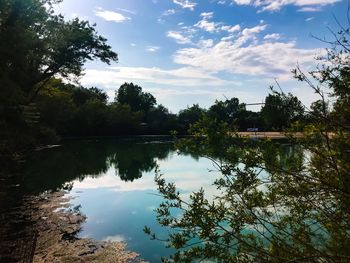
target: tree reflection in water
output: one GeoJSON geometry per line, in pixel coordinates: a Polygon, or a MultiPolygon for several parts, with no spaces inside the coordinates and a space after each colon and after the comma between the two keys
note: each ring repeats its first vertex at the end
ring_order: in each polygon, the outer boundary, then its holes
{"type": "Polygon", "coordinates": [[[55,190],[63,188],[67,183],[77,179],[81,181],[87,177],[97,178],[106,173],[109,168],[114,167],[116,176],[118,176],[124,181],[132,181],[142,177],[143,172],[148,172],[156,167],[156,161],[166,159],[173,150],[173,144],[170,142],[151,142],[128,140],[104,140],[98,141],[87,140],[83,141],[69,141],[65,143],[60,147],[51,150],[47,150],[38,153],[29,160],[26,169],[26,174],[24,178],[26,187],[29,192],[38,193],[48,190],[55,190]]]}

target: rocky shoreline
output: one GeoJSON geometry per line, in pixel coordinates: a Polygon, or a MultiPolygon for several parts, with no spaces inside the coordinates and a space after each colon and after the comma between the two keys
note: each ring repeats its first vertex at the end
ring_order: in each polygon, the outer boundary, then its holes
{"type": "Polygon", "coordinates": [[[36,222],[36,228],[38,232],[36,245],[33,260],[36,263],[48,262],[52,263],[57,262],[73,263],[82,262],[116,262],[120,263],[143,262],[136,253],[125,250],[125,244],[120,242],[98,241],[86,238],[80,239],[76,237],[77,233],[81,230],[81,224],[86,220],[86,216],[81,213],[78,209],[69,209],[69,199],[64,196],[65,192],[57,192],[39,196],[38,200],[34,200],[38,209],[32,216],[33,221],[36,222]]]}
{"type": "Polygon", "coordinates": [[[69,203],[70,199],[65,196],[66,192],[60,191],[61,192],[46,193],[36,196],[28,196],[24,198],[23,207],[17,207],[11,218],[21,223],[16,217],[26,218],[26,222],[31,222],[24,234],[20,234],[20,238],[1,244],[8,253],[7,262],[61,263],[99,262],[112,263],[138,263],[145,262],[140,259],[138,253],[127,251],[125,248],[126,244],[120,242],[98,241],[86,238],[78,238],[77,235],[81,229],[82,223],[86,220],[86,216],[81,213],[78,208],[71,208],[69,203]],[[13,257],[13,261],[9,259],[13,257]]]}

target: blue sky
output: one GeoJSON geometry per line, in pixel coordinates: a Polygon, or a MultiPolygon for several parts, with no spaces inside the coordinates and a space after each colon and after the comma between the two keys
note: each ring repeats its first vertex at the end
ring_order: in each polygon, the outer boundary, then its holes
{"type": "Polygon", "coordinates": [[[174,112],[196,103],[208,108],[217,99],[222,100],[226,97],[237,97],[244,103],[261,102],[269,92],[269,86],[277,80],[284,91],[294,93],[307,105],[316,98],[312,91],[304,85],[293,80],[291,70],[298,63],[305,71],[316,67],[314,57],[320,54],[327,45],[310,36],[332,38],[327,27],[338,29],[333,16],[337,17],[342,23],[346,18],[347,1],[331,0],[65,0],[55,9],[68,19],[77,17],[94,22],[99,33],[107,38],[108,42],[119,55],[119,62],[109,66],[98,62],[91,62],[86,65],[85,75],[79,81],[85,86],[96,86],[105,90],[112,100],[116,89],[125,82],[132,82],[141,86],[156,97],[158,102],[164,105],[174,112]]]}

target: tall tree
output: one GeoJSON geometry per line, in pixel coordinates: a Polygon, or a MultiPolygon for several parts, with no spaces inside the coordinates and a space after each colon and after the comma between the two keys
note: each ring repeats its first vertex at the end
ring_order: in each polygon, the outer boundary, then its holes
{"type": "Polygon", "coordinates": [[[186,133],[190,127],[190,125],[195,123],[200,120],[200,119],[204,114],[205,112],[206,111],[197,104],[195,104],[190,107],[187,107],[187,109],[181,110],[178,115],[178,119],[179,123],[181,126],[182,132],[186,133]]]}
{"type": "Polygon", "coordinates": [[[66,78],[80,75],[84,64],[87,60],[99,59],[103,62],[109,63],[118,59],[117,54],[112,51],[105,38],[97,34],[95,28],[86,21],[75,19],[66,21],[62,15],[56,15],[52,6],[60,0],[2,0],[0,4],[0,97],[1,110],[0,108],[2,137],[6,136],[4,131],[12,127],[20,127],[19,131],[25,129],[25,124],[21,124],[21,120],[25,119],[26,109],[20,106],[31,104],[42,87],[53,77],[61,77],[66,78]]]}
{"type": "Polygon", "coordinates": [[[278,93],[274,91],[273,93],[268,95],[265,99],[265,104],[261,110],[261,114],[265,124],[266,129],[271,130],[271,129],[280,131],[286,128],[290,127],[293,122],[298,120],[302,120],[304,115],[304,108],[302,104],[299,99],[291,94],[278,93]]]}
{"type": "Polygon", "coordinates": [[[133,111],[137,111],[146,112],[148,111],[156,105],[156,100],[152,94],[145,92],[142,91],[142,87],[135,85],[132,83],[124,83],[116,92],[115,101],[121,104],[126,104],[130,106],[133,111]]]}

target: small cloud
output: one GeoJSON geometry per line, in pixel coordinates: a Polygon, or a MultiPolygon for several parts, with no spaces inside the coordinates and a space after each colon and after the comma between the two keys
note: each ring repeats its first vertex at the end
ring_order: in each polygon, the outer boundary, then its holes
{"type": "Polygon", "coordinates": [[[307,7],[303,7],[297,10],[297,11],[302,12],[318,12],[322,10],[323,9],[319,6],[312,7],[310,6],[305,6],[307,7]]]}
{"type": "Polygon", "coordinates": [[[212,33],[218,30],[219,23],[218,23],[207,21],[213,17],[213,12],[205,12],[200,14],[200,15],[202,18],[201,20],[197,22],[194,26],[204,30],[208,32],[212,33]]]}
{"type": "Polygon", "coordinates": [[[206,19],[209,19],[213,17],[213,12],[204,12],[200,14],[200,16],[206,19]]]}
{"type": "Polygon", "coordinates": [[[165,11],[164,11],[162,15],[163,16],[167,16],[174,15],[176,13],[175,9],[169,9],[165,11]]]}
{"type": "Polygon", "coordinates": [[[281,38],[280,34],[274,33],[272,34],[268,34],[264,36],[264,40],[279,40],[281,38]]]}
{"type": "Polygon", "coordinates": [[[241,30],[240,24],[239,26],[238,24],[233,26],[225,25],[227,26],[222,26],[221,29],[222,31],[226,31],[230,33],[233,33],[241,30]]]}
{"type": "Polygon", "coordinates": [[[238,5],[247,5],[251,4],[252,1],[250,0],[234,0],[234,2],[238,5]]]}
{"type": "Polygon", "coordinates": [[[310,17],[304,20],[308,22],[314,19],[314,17],[310,17]]]}
{"type": "Polygon", "coordinates": [[[126,21],[131,20],[131,18],[129,17],[124,16],[123,14],[112,11],[105,10],[101,8],[97,8],[97,10],[95,10],[95,15],[102,18],[103,19],[107,21],[115,22],[118,23],[122,23],[126,21]]]}
{"type": "Polygon", "coordinates": [[[174,39],[178,44],[186,44],[191,43],[191,41],[189,37],[183,36],[180,32],[176,31],[168,31],[167,33],[167,37],[174,39]]]}
{"type": "Polygon", "coordinates": [[[190,9],[192,12],[194,9],[194,8],[197,4],[197,3],[189,1],[190,0],[173,0],[173,3],[179,5],[183,8],[186,9],[190,9]]]}
{"type": "Polygon", "coordinates": [[[134,11],[126,9],[121,8],[117,8],[117,10],[128,13],[134,15],[138,14],[134,11]]]}
{"type": "Polygon", "coordinates": [[[161,48],[158,46],[148,46],[146,49],[146,51],[151,52],[155,52],[159,50],[161,48]]]}
{"type": "Polygon", "coordinates": [[[134,43],[129,44],[133,47],[135,47],[137,45],[134,43]]]}
{"type": "Polygon", "coordinates": [[[230,40],[234,39],[234,35],[229,35],[229,36],[221,38],[221,41],[232,41],[230,40]]]}
{"type": "Polygon", "coordinates": [[[179,22],[178,25],[180,26],[184,25],[184,22],[179,22]]]}

